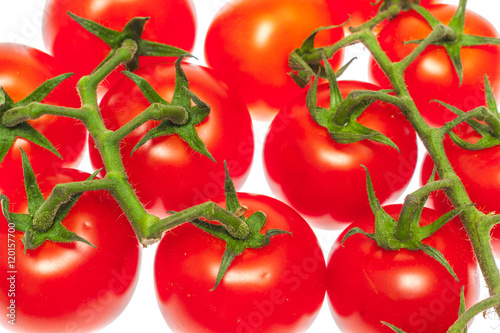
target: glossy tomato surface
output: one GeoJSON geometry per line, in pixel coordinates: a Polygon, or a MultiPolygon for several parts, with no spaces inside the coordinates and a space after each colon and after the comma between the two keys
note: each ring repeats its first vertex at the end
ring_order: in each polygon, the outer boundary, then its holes
{"type": "MultiPolygon", "coordinates": [[[[136,144],[156,122],[151,121],[137,129],[122,142],[121,149],[123,160],[131,183],[135,187],[142,202],[149,208],[154,209],[159,208],[163,213],[168,210],[181,210],[215,197],[223,193],[225,172],[224,161],[228,164],[229,172],[237,188],[242,186],[248,174],[253,157],[254,145],[251,119],[246,106],[236,92],[230,88],[213,70],[200,66],[187,64],[182,66],[190,83],[190,90],[211,107],[210,115],[196,127],[197,133],[217,162],[215,163],[205,156],[194,151],[177,135],[155,138],[130,155],[131,150],[136,144]]],[[[128,78],[114,85],[101,101],[102,115],[108,128],[115,130],[122,126],[149,106],[149,102],[145,99],[137,86],[128,78]]],[[[166,101],[171,102],[175,85],[175,69],[171,64],[152,64],[134,72],[146,79],[166,101]]],[[[93,164],[97,169],[103,166],[97,150],[91,148],[90,155],[93,164]]]]}
{"type": "MultiPolygon", "coordinates": [[[[388,251],[381,248],[372,239],[360,234],[349,237],[342,247],[340,242],[348,231],[358,227],[367,232],[374,232],[374,214],[367,214],[354,222],[341,234],[333,246],[327,265],[328,282],[327,291],[332,313],[336,323],[342,332],[394,332],[380,322],[385,321],[407,332],[422,333],[431,333],[446,332],[450,326],[458,317],[461,287],[465,287],[466,306],[469,307],[477,301],[479,294],[479,284],[477,271],[471,246],[465,233],[461,230],[459,221],[455,220],[451,221],[424,242],[440,251],[451,265],[459,279],[458,283],[440,263],[421,251],[412,251],[404,249],[396,251],[388,251]]],[[[420,226],[431,224],[441,215],[436,211],[425,208],[420,219],[420,226]]],[[[386,211],[395,219],[399,216],[401,205],[385,206],[386,211]]]]}
{"type": "Polygon", "coordinates": [[[258,210],[267,214],[267,222],[262,232],[275,228],[290,231],[293,236],[286,234],[274,236],[269,245],[260,249],[248,249],[241,255],[235,258],[221,283],[212,291],[225,247],[223,242],[189,224],[185,224],[166,233],[158,247],[155,259],[155,281],[159,307],[166,321],[174,332],[304,332],[316,316],[323,302],[325,294],[325,266],[324,257],[313,232],[306,222],[290,207],[275,199],[266,196],[241,193],[238,196],[241,204],[248,207],[247,216],[258,210]]]}
{"type": "MultiPolygon", "coordinates": [[[[22,138],[18,137],[0,165],[0,174],[9,176],[0,177],[0,191],[5,190],[12,185],[16,185],[22,178],[21,156],[20,147],[26,152],[35,170],[47,168],[57,169],[61,167],[74,167],[79,163],[83,153],[87,134],[84,126],[78,121],[73,119],[49,115],[45,115],[35,120],[29,120],[30,124],[47,138],[64,158],[61,159],[49,151],[22,138]]],[[[8,95],[16,102],[20,101],[30,94],[45,81],[58,75],[66,73],[65,69],[51,56],[37,49],[25,45],[9,43],[0,43],[0,84],[8,95]]],[[[71,107],[80,107],[80,102],[76,89],[76,80],[69,78],[52,91],[42,102],[48,104],[71,107]]]]}
{"type": "MultiPolygon", "coordinates": [[[[444,47],[431,45],[408,67],[405,73],[405,80],[409,91],[424,119],[432,126],[440,126],[456,117],[453,113],[440,104],[430,101],[437,100],[453,105],[464,111],[468,111],[478,106],[485,105],[484,88],[484,76],[487,75],[495,91],[500,87],[500,46],[488,45],[465,47],[461,48],[461,58],[463,70],[463,80],[461,84],[455,69],[444,47]]],[[[409,11],[392,20],[380,33],[378,39],[383,49],[392,61],[399,61],[409,54],[418,44],[411,43],[403,44],[409,41],[423,39],[432,31],[429,25],[414,11],[409,11]]],[[[471,11],[467,11],[464,30],[465,34],[499,38],[498,34],[494,27],[485,19],[471,11]]],[[[437,19],[446,24],[450,21],[456,10],[456,6],[448,5],[437,5],[430,7],[430,11],[437,19]]],[[[383,87],[389,87],[388,79],[372,59],[371,66],[371,74],[375,81],[383,87]]]]}
{"type": "MultiPolygon", "coordinates": [[[[48,0],[45,6],[42,27],[43,38],[46,49],[62,63],[79,75],[90,74],[104,59],[111,49],[105,42],[85,30],[68,15],[67,11],[84,18],[92,20],[110,29],[121,31],[127,22],[135,17],[150,17],[145,26],[142,38],[148,40],[174,46],[190,52],[194,45],[196,26],[196,15],[193,0],[126,0],[70,0],[66,1],[48,0]]],[[[157,57],[140,57],[140,66],[163,61],[167,58],[157,57]]],[[[113,75],[107,78],[105,85],[109,86],[121,77],[116,70],[113,75]]]]}
{"type": "MultiPolygon", "coordinates": [[[[5,309],[14,302],[15,325],[8,324],[5,318],[0,322],[14,331],[44,332],[91,331],[102,328],[115,319],[125,308],[132,296],[137,282],[140,257],[140,245],[130,224],[114,200],[107,193],[95,192],[88,192],[83,194],[62,223],[68,229],[76,233],[96,246],[95,248],[81,242],[63,243],[46,242],[35,250],[24,251],[22,240],[24,233],[12,230],[3,215],[1,215],[0,243],[5,245],[5,250],[0,252],[0,267],[2,272],[0,300],[1,307],[5,309]]],[[[43,194],[46,198],[55,184],[86,180],[89,175],[72,169],[61,169],[57,174],[49,170],[36,176],[43,194]]],[[[7,194],[10,199],[10,211],[15,212],[27,213],[27,204],[22,182],[16,189],[7,194]]],[[[13,313],[8,309],[7,314],[13,313]]]]}
{"type": "MultiPolygon", "coordinates": [[[[205,41],[205,54],[208,65],[227,77],[229,82],[237,88],[248,105],[253,118],[260,120],[270,120],[278,112],[279,108],[301,91],[288,74],[290,70],[288,60],[290,52],[300,47],[305,39],[318,27],[342,24],[331,13],[323,0],[237,0],[226,4],[216,15],[210,25],[205,41]]],[[[336,28],[317,33],[315,46],[326,46],[334,43],[343,37],[343,28],[336,28]]],[[[342,59],[340,51],[331,62],[334,68],[338,68],[342,59]]]]}
{"type": "MultiPolygon", "coordinates": [[[[491,148],[477,151],[466,150],[459,147],[447,136],[444,141],[446,154],[456,173],[462,181],[471,200],[479,210],[487,214],[500,212],[500,205],[497,199],[500,194],[500,147],[496,146],[491,148]]],[[[443,191],[436,191],[431,194],[430,199],[430,203],[438,210],[445,212],[453,209],[450,201],[446,196],[443,191]]],[[[471,143],[477,142],[481,137],[468,125],[466,124],[460,126],[453,131],[462,138],[471,143]]],[[[427,182],[432,172],[434,165],[430,156],[426,154],[422,168],[421,181],[423,183],[427,182]]],[[[496,257],[500,257],[500,229],[497,225],[492,232],[492,244],[494,248],[496,257]]]]}
{"type": "MultiPolygon", "coordinates": [[[[327,229],[338,229],[344,227],[359,216],[370,210],[366,189],[366,174],[361,165],[368,167],[378,198],[382,202],[388,202],[397,198],[407,186],[414,171],[417,158],[416,136],[412,128],[398,109],[386,104],[374,103],[364,111],[358,120],[361,124],[385,134],[398,146],[402,153],[384,144],[366,140],[350,144],[341,144],[334,141],[326,129],[318,125],[312,118],[305,104],[305,93],[293,101],[282,109],[273,121],[269,130],[264,147],[264,158],[267,180],[274,194],[288,203],[293,207],[315,226],[327,229]]],[[[339,81],[340,89],[344,97],[354,89],[379,90],[378,86],[354,81],[339,81]]],[[[329,86],[325,84],[318,87],[318,106],[329,108],[329,86]]]]}

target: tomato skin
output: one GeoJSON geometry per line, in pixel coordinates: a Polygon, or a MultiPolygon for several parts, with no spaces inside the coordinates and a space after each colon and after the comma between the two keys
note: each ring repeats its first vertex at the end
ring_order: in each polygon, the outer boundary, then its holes
{"type": "MultiPolygon", "coordinates": [[[[2,325],[7,326],[10,331],[63,332],[80,330],[89,331],[100,329],[116,318],[123,310],[131,298],[137,283],[140,257],[140,245],[130,224],[114,200],[109,194],[102,192],[85,192],[63,222],[64,226],[91,242],[96,248],[80,242],[67,244],[50,242],[45,243],[35,250],[28,250],[25,255],[22,241],[23,233],[17,231],[9,234],[7,220],[1,215],[0,244],[6,247],[0,254],[0,266],[2,273],[0,303],[4,312],[10,301],[15,299],[16,325],[9,325],[6,320],[2,320],[2,325]],[[7,244],[15,244],[15,273],[8,265],[7,252],[7,244]],[[12,274],[15,275],[15,295],[8,296],[12,288],[6,278],[12,274]]],[[[89,175],[73,169],[61,169],[57,174],[48,169],[37,176],[42,192],[46,198],[56,183],[86,180],[89,175]]],[[[11,211],[27,213],[27,207],[23,184],[19,184],[18,188],[9,193],[11,211]]]]}
{"type": "MultiPolygon", "coordinates": [[[[0,177],[0,193],[12,185],[16,186],[22,179],[21,158],[20,147],[26,152],[35,170],[46,168],[74,167],[79,163],[83,153],[87,132],[84,126],[78,121],[73,119],[48,115],[44,115],[38,119],[28,121],[31,125],[44,135],[56,148],[62,156],[62,160],[49,151],[24,139],[17,138],[13,146],[9,151],[0,165],[0,173],[10,177],[0,177]]],[[[37,49],[25,45],[9,43],[0,43],[0,85],[15,102],[22,100],[34,91],[43,82],[56,76],[67,72],[53,57],[37,49]]],[[[70,78],[63,82],[44,99],[43,103],[72,107],[80,107],[80,102],[76,89],[76,80],[70,78]]]]}
{"type": "Polygon", "coordinates": [[[223,280],[214,291],[209,291],[213,286],[225,247],[223,242],[189,224],[185,224],[165,234],[158,247],[155,259],[155,279],[158,302],[161,312],[172,330],[178,332],[303,332],[311,324],[320,308],[325,296],[325,268],[324,257],[313,232],[304,220],[288,206],[271,197],[239,193],[240,203],[248,207],[248,215],[257,210],[263,211],[269,219],[262,232],[268,229],[276,228],[292,232],[293,236],[284,234],[273,237],[269,246],[259,249],[248,249],[241,255],[235,258],[223,280]]]}
{"type": "MultiPolygon", "coordinates": [[[[466,305],[471,307],[479,298],[479,278],[470,243],[460,228],[457,220],[451,221],[423,243],[437,248],[446,258],[459,278],[457,283],[448,271],[435,260],[422,252],[405,250],[393,251],[382,250],[374,241],[363,235],[358,234],[347,239],[342,247],[339,242],[351,228],[359,227],[368,232],[374,232],[374,214],[367,214],[349,226],[338,238],[332,248],[327,265],[327,293],[332,314],[341,332],[393,332],[390,328],[383,326],[380,321],[391,323],[406,332],[423,332],[430,333],[445,332],[458,316],[461,286],[465,286],[466,305]]],[[[426,225],[436,220],[441,215],[436,211],[424,207],[420,225],[426,225]]],[[[401,209],[401,205],[392,205],[384,207],[392,217],[397,218],[401,209]]]]}
{"type": "MultiPolygon", "coordinates": [[[[476,208],[487,214],[500,211],[500,206],[497,199],[500,192],[500,147],[497,146],[479,151],[474,151],[463,149],[454,144],[447,135],[444,141],[446,154],[456,173],[462,181],[471,200],[476,206],[476,208]]],[[[451,210],[453,206],[447,196],[441,190],[432,193],[429,200],[431,205],[436,209],[443,212],[451,210]]],[[[468,125],[464,124],[454,129],[454,132],[463,139],[471,143],[477,142],[481,137],[468,125]]],[[[421,177],[421,183],[425,183],[430,177],[434,164],[427,153],[422,166],[421,177]]],[[[500,229],[497,225],[492,232],[492,244],[496,256],[500,258],[500,229]]]]}
{"type": "MultiPolygon", "coordinates": [[[[229,3],[219,11],[211,23],[205,39],[205,56],[208,65],[227,77],[228,81],[236,87],[246,102],[254,119],[268,121],[278,112],[279,108],[301,91],[288,74],[290,70],[288,63],[289,54],[296,48],[300,47],[304,40],[318,27],[336,25],[342,23],[332,16],[323,0],[239,0],[229,3]]],[[[341,27],[317,33],[316,46],[331,45],[345,36],[341,27]]],[[[333,67],[338,68],[342,60],[342,52],[338,52],[331,61],[333,67]]]]}
{"type": "MultiPolygon", "coordinates": [[[[361,165],[366,166],[370,172],[376,193],[381,202],[388,202],[397,198],[407,186],[414,171],[417,158],[417,150],[415,133],[398,109],[387,104],[373,103],[358,119],[361,124],[384,133],[400,148],[401,154],[389,146],[365,140],[352,144],[340,144],[333,141],[327,131],[314,122],[305,104],[305,95],[299,97],[281,110],[272,123],[264,147],[264,159],[266,176],[271,189],[276,196],[292,206],[316,227],[327,229],[340,229],[370,209],[366,192],[366,174],[361,165]]],[[[371,84],[353,81],[339,81],[340,90],[345,97],[351,90],[358,89],[378,90],[379,88],[371,84]]],[[[327,109],[329,103],[329,86],[325,84],[318,87],[318,105],[327,109]]]]}
{"type": "MultiPolygon", "coordinates": [[[[173,135],[154,139],[140,148],[130,157],[131,149],[156,123],[152,121],[138,128],[122,142],[121,149],[123,161],[131,182],[136,189],[141,200],[148,208],[163,214],[168,210],[181,210],[215,197],[223,193],[225,172],[223,161],[227,161],[229,172],[237,189],[242,186],[248,175],[253,156],[254,144],[251,120],[247,108],[241,99],[213,70],[200,66],[185,64],[183,68],[190,82],[190,90],[211,107],[211,112],[203,122],[195,127],[198,133],[217,163],[191,149],[179,136],[173,135]]],[[[114,130],[120,127],[145,109],[149,104],[135,84],[126,78],[111,88],[101,102],[101,112],[108,128],[114,130]]],[[[134,72],[147,80],[165,100],[171,101],[173,95],[175,78],[175,69],[170,63],[149,65],[134,72]]],[[[102,162],[97,151],[91,143],[90,157],[95,168],[102,168],[102,162]]]]}
{"type": "MultiPolygon", "coordinates": [[[[100,39],[86,31],[68,15],[67,10],[77,15],[94,21],[111,29],[121,31],[126,23],[134,17],[152,17],[146,24],[142,37],[147,40],[175,46],[190,52],[194,45],[196,26],[196,17],[194,5],[192,0],[150,0],[146,1],[138,0],[127,1],[117,0],[73,0],[69,1],[49,0],[46,5],[42,23],[42,32],[45,46],[49,53],[53,54],[58,60],[80,76],[90,74],[93,70],[109,53],[110,47],[100,39]]],[[[141,66],[166,61],[166,57],[140,57],[141,66]]],[[[120,67],[103,83],[109,87],[121,77],[119,73],[124,67],[120,67]]]]}
{"type": "MultiPolygon", "coordinates": [[[[478,106],[485,105],[484,89],[484,76],[487,75],[495,92],[500,86],[500,47],[493,45],[467,47],[461,48],[461,57],[463,68],[463,81],[460,86],[456,71],[443,47],[431,45],[409,66],[405,73],[405,78],[408,89],[420,112],[429,125],[440,126],[456,117],[452,112],[432,100],[439,100],[452,105],[464,111],[468,111],[478,106]]],[[[412,10],[394,19],[380,32],[378,39],[383,49],[392,61],[400,61],[415,48],[417,44],[409,44],[403,45],[403,42],[425,38],[431,31],[429,25],[412,10]]],[[[471,11],[467,11],[464,33],[474,35],[499,38],[499,36],[494,27],[485,19],[471,11]]],[[[447,24],[455,12],[457,6],[445,5],[430,6],[429,11],[438,19],[447,24]]],[[[386,88],[390,86],[387,78],[372,58],[371,63],[371,75],[378,84],[386,88]]]]}
{"type": "MultiPolygon", "coordinates": [[[[376,15],[380,7],[381,3],[376,3],[371,0],[352,0],[348,1],[336,0],[326,0],[332,12],[333,10],[342,22],[346,22],[350,18],[349,22],[344,26],[346,29],[352,26],[358,26],[364,23],[376,15]]],[[[422,0],[420,5],[426,7],[431,3],[436,1],[428,0],[422,0]]]]}

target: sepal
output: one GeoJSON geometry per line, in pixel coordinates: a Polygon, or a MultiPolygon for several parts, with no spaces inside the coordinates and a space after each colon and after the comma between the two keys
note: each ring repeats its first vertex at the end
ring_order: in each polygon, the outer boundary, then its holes
{"type": "Polygon", "coordinates": [[[68,11],[68,15],[86,30],[102,40],[113,49],[118,49],[122,44],[125,39],[133,39],[137,44],[138,48],[132,60],[126,64],[126,69],[132,71],[138,68],[139,64],[138,56],[151,56],[174,57],[178,57],[187,52],[179,48],[163,44],[142,39],[142,34],[146,23],[149,19],[149,17],[138,17],[134,18],[127,23],[121,32],[103,26],[95,22],[76,15],[68,11]]]}
{"type": "Polygon", "coordinates": [[[242,213],[247,208],[239,203],[234,185],[228,173],[227,165],[225,163],[226,176],[225,180],[226,202],[226,209],[230,212],[237,215],[242,221],[248,225],[250,232],[246,239],[237,239],[232,237],[226,229],[222,225],[212,223],[198,219],[191,221],[192,224],[226,243],[225,247],[225,251],[223,255],[216,279],[213,290],[219,285],[234,259],[236,257],[242,254],[247,249],[251,248],[256,249],[269,245],[272,237],[283,234],[291,234],[290,232],[278,229],[273,229],[267,230],[265,234],[261,232],[264,227],[267,220],[266,214],[258,210],[246,218],[242,213]]]}
{"type": "Polygon", "coordinates": [[[210,106],[204,102],[192,92],[189,89],[189,82],[181,66],[183,58],[190,55],[185,54],[179,57],[175,63],[176,75],[176,80],[174,94],[172,99],[172,103],[165,101],[146,80],[132,73],[124,73],[136,83],[143,94],[150,103],[157,103],[163,105],[170,105],[182,107],[187,111],[188,115],[187,121],[182,124],[177,124],[168,119],[162,120],[159,124],[148,131],[132,149],[131,154],[132,154],[143,145],[154,138],[176,134],[184,140],[193,150],[204,155],[215,162],[215,160],[197,133],[195,127],[207,118],[210,112],[210,106]],[[194,106],[190,105],[194,102],[194,106]]]}
{"type": "MultiPolygon", "coordinates": [[[[28,214],[11,213],[9,209],[9,199],[4,195],[0,195],[1,204],[3,213],[8,222],[14,224],[16,230],[24,232],[23,241],[25,254],[27,250],[35,249],[47,241],[66,243],[77,241],[82,242],[91,246],[95,246],[75,233],[70,231],[62,225],[62,222],[82,194],[75,195],[67,202],[61,205],[58,210],[54,214],[54,221],[51,227],[47,230],[42,232],[35,230],[33,223],[34,216],[45,201],[37,182],[32,168],[25,153],[21,149],[23,164],[24,178],[28,204],[28,214]]],[[[89,177],[90,180],[97,176],[97,172],[89,177]]]]}
{"type": "Polygon", "coordinates": [[[27,122],[15,123],[9,122],[10,116],[8,111],[14,109],[19,106],[25,106],[34,102],[40,102],[54,89],[63,81],[73,74],[63,74],[45,81],[30,94],[22,100],[15,103],[2,87],[0,87],[0,116],[1,120],[0,125],[0,162],[2,161],[15,142],[16,138],[22,138],[50,151],[57,156],[62,159],[61,155],[48,139],[27,122]]]}

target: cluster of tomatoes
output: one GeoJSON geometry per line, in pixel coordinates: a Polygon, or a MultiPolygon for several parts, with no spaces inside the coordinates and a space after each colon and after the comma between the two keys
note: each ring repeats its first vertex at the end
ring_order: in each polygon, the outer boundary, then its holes
{"type": "MultiPolygon", "coordinates": [[[[462,286],[468,308],[479,298],[478,274],[470,243],[456,218],[424,242],[441,251],[459,277],[457,282],[441,264],[419,251],[385,251],[370,238],[358,235],[339,243],[352,227],[373,233],[374,218],[367,198],[365,166],[369,170],[376,194],[382,204],[393,203],[407,188],[417,166],[418,150],[416,133],[397,107],[374,101],[357,119],[360,124],[385,134],[399,149],[368,140],[340,145],[310,115],[306,101],[307,88],[301,90],[289,75],[288,56],[319,26],[339,26],[317,33],[316,46],[332,45],[349,33],[347,27],[359,25],[376,14],[378,7],[369,0],[229,0],[210,23],[204,42],[207,67],[186,62],[182,65],[192,92],[212,108],[208,117],[196,126],[197,133],[217,162],[197,153],[177,135],[155,138],[131,154],[132,149],[156,122],[150,121],[134,131],[121,142],[122,159],[130,181],[144,206],[159,217],[212,199],[224,207],[225,160],[236,189],[241,189],[249,175],[255,150],[252,119],[270,123],[262,155],[267,182],[276,198],[240,193],[239,198],[249,214],[260,210],[268,216],[264,231],[278,228],[293,233],[276,236],[266,248],[247,250],[235,259],[220,285],[212,291],[225,244],[188,223],[165,233],[155,252],[154,275],[159,308],[170,329],[179,332],[302,332],[312,325],[327,294],[334,320],[341,332],[391,332],[382,320],[409,332],[444,332],[457,319],[462,286]],[[345,229],[334,244],[326,261],[313,229],[345,229]]],[[[133,295],[140,274],[141,248],[131,226],[109,192],[85,192],[64,221],[64,225],[97,247],[81,243],[46,243],[34,250],[23,251],[23,233],[13,230],[2,215],[0,268],[15,280],[1,278],[0,306],[8,313],[0,324],[9,330],[62,332],[96,330],[106,326],[121,314],[133,295]],[[15,262],[11,258],[7,248],[15,249],[15,262]]],[[[42,102],[76,108],[81,106],[75,87],[78,78],[91,72],[107,55],[110,47],[70,19],[68,11],[118,31],[134,16],[150,17],[142,38],[192,51],[197,31],[195,5],[189,0],[111,1],[47,1],[41,29],[48,54],[23,44],[0,43],[0,85],[14,102],[21,101],[47,79],[66,72],[76,73],[47,96],[42,102]]],[[[500,47],[476,46],[462,50],[463,80],[460,84],[455,69],[441,46],[430,46],[406,71],[407,86],[426,122],[439,127],[453,116],[434,98],[466,110],[485,104],[483,75],[487,75],[495,90],[500,82],[500,47]]],[[[104,165],[85,127],[74,119],[45,115],[29,123],[48,138],[63,158],[19,137],[0,163],[0,192],[10,197],[10,212],[28,212],[19,147],[26,151],[45,197],[56,184],[85,180],[89,175],[77,169],[87,149],[94,170],[104,165]]],[[[450,140],[444,143],[452,162],[478,207],[487,212],[498,211],[498,147],[472,153],[457,147],[450,140]]],[[[99,88],[101,114],[107,129],[117,130],[150,105],[138,87],[118,69],[99,88]]],[[[378,29],[377,40],[392,61],[400,61],[417,46],[403,42],[425,38],[432,30],[416,12],[408,11],[378,29]]],[[[136,74],[146,79],[167,102],[174,95],[176,71],[170,58],[143,57],[136,74]]],[[[374,83],[339,80],[340,94],[345,98],[352,90],[377,90],[390,87],[386,77],[372,60],[370,71],[374,83]]],[[[498,38],[496,31],[486,20],[471,12],[465,21],[467,33],[498,38]]],[[[427,225],[452,208],[441,192],[431,198],[436,209],[424,208],[420,224],[427,225]]],[[[430,4],[436,1],[420,2],[446,24],[455,12],[456,6],[430,4]]],[[[322,82],[317,89],[317,107],[330,108],[330,84],[322,82]]],[[[345,59],[341,50],[329,62],[337,70],[345,59]]],[[[390,204],[385,210],[396,219],[402,206],[390,204]]],[[[464,128],[460,135],[473,143],[478,138],[464,128]]],[[[432,171],[425,162],[424,182],[432,171]]],[[[128,318],[145,322],[148,318],[128,318]]]]}

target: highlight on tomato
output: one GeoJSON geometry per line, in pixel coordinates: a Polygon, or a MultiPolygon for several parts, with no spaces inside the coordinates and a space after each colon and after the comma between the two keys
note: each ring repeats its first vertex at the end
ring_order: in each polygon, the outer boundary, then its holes
{"type": "MultiPolygon", "coordinates": [[[[45,47],[55,58],[80,76],[90,74],[108,54],[111,49],[105,42],[88,32],[68,15],[68,11],[83,18],[92,20],[110,29],[121,31],[127,22],[136,17],[150,17],[145,27],[142,37],[144,39],[177,47],[189,52],[193,49],[196,30],[196,17],[195,8],[192,0],[150,0],[146,1],[138,0],[127,1],[111,0],[101,0],[97,2],[90,0],[74,0],[70,1],[50,0],[46,2],[42,23],[42,33],[45,47]]],[[[140,65],[145,66],[152,63],[157,63],[172,59],[161,57],[140,57],[140,65]]],[[[103,84],[108,87],[121,78],[119,70],[115,70],[103,84]]]]}
{"type": "MultiPolygon", "coordinates": [[[[188,223],[182,225],[171,231],[165,233],[157,249],[155,259],[155,282],[158,303],[163,316],[170,328],[177,332],[305,332],[314,320],[324,300],[326,280],[324,257],[314,233],[304,219],[291,208],[278,200],[267,196],[242,193],[238,193],[239,202],[248,209],[244,216],[249,216],[257,211],[264,212],[268,219],[262,230],[263,233],[271,229],[281,229],[292,233],[273,236],[267,246],[257,249],[247,249],[240,255],[235,258],[219,285],[212,290],[225,249],[224,242],[188,223]]],[[[214,201],[225,208],[224,199],[214,201]]]]}
{"type": "MultiPolygon", "coordinates": [[[[374,216],[371,212],[362,216],[351,224],[337,239],[332,248],[327,263],[327,293],[332,315],[341,332],[395,332],[390,328],[384,325],[381,321],[391,324],[406,332],[446,332],[459,315],[461,289],[465,286],[465,303],[468,309],[479,299],[479,277],[471,245],[460,225],[460,221],[456,218],[449,222],[430,237],[423,240],[424,244],[432,246],[443,254],[457,276],[458,282],[443,265],[420,250],[414,251],[403,249],[395,251],[385,250],[369,237],[361,234],[352,235],[341,244],[346,234],[355,228],[359,228],[369,233],[374,233],[374,216]]],[[[429,225],[441,216],[440,212],[424,207],[420,220],[420,226],[429,225]]],[[[396,220],[401,211],[402,205],[391,205],[383,208],[396,220]]]]}
{"type": "MultiPolygon", "coordinates": [[[[208,65],[226,77],[228,81],[237,89],[247,104],[254,119],[267,121],[271,120],[282,106],[302,91],[289,75],[288,59],[290,52],[299,47],[316,28],[343,24],[328,8],[324,0],[237,0],[227,4],[217,13],[208,30],[205,41],[205,56],[208,65]]],[[[342,27],[322,31],[317,34],[316,46],[330,45],[340,40],[344,35],[342,27]]],[[[330,62],[336,70],[341,63],[343,51],[340,51],[330,62]]]]}
{"type": "MultiPolygon", "coordinates": [[[[150,121],[135,130],[122,141],[121,150],[123,161],[131,183],[137,191],[138,196],[147,208],[164,215],[167,210],[179,211],[218,196],[223,193],[225,174],[223,161],[227,161],[229,172],[237,189],[241,188],[248,175],[253,157],[254,144],[251,119],[246,106],[239,95],[212,69],[192,64],[183,64],[182,68],[189,81],[189,89],[200,99],[210,106],[210,114],[195,128],[199,137],[213,157],[215,161],[195,151],[177,134],[155,138],[140,147],[131,156],[131,151],[147,132],[156,125],[158,121],[150,121]]],[[[118,129],[145,109],[150,105],[138,87],[132,80],[125,78],[112,87],[103,98],[100,105],[103,118],[107,127],[112,130],[118,129]]],[[[133,73],[147,80],[158,93],[167,101],[171,101],[174,93],[176,73],[175,67],[169,63],[155,64],[138,69],[133,73]]],[[[93,166],[97,169],[103,166],[101,157],[90,140],[90,157],[93,166]]]]}
{"type": "MultiPolygon", "coordinates": [[[[26,152],[35,170],[46,168],[76,167],[82,158],[87,134],[86,128],[77,120],[49,115],[45,115],[35,120],[28,120],[29,124],[46,137],[58,151],[62,158],[58,157],[52,152],[21,137],[16,138],[13,145],[0,163],[0,173],[9,177],[0,177],[0,188],[2,192],[11,186],[17,186],[22,180],[22,168],[20,147],[26,152]]],[[[55,58],[35,48],[24,45],[11,43],[0,43],[0,85],[14,103],[23,100],[44,82],[66,72],[65,68],[61,66],[55,58]]],[[[69,78],[64,81],[43,99],[42,103],[71,107],[80,107],[80,100],[75,88],[76,80],[69,78]]]]}
{"type": "MultiPolygon", "coordinates": [[[[438,103],[431,100],[438,100],[454,106],[462,110],[469,110],[485,104],[484,91],[484,76],[487,75],[495,92],[500,88],[500,45],[481,45],[461,47],[460,52],[463,74],[462,82],[452,61],[444,46],[430,45],[417,57],[405,71],[405,81],[409,91],[421,114],[429,125],[438,127],[455,118],[455,114],[438,103]]],[[[390,59],[395,62],[400,61],[414,50],[418,44],[408,42],[420,40],[428,36],[432,30],[429,24],[414,10],[409,10],[389,22],[378,35],[378,40],[382,48],[390,59]]],[[[499,34],[490,22],[474,12],[467,10],[465,16],[464,34],[498,38],[499,34]]],[[[449,23],[458,7],[451,5],[434,5],[429,7],[430,13],[445,24],[449,23]]],[[[372,57],[370,73],[375,82],[385,88],[390,88],[390,84],[387,78],[372,57]]]]}
{"type": "MultiPolygon", "coordinates": [[[[0,243],[5,245],[5,250],[0,252],[0,268],[2,272],[0,286],[0,303],[4,317],[0,324],[9,330],[37,332],[94,331],[104,327],[118,317],[125,308],[133,295],[138,278],[140,255],[140,245],[129,222],[118,205],[107,192],[84,192],[61,224],[96,247],[82,242],[60,243],[47,241],[34,250],[25,249],[23,242],[24,233],[16,230],[0,213],[0,243]]],[[[50,168],[37,173],[36,177],[42,193],[46,199],[56,184],[87,180],[89,175],[74,169],[60,169],[56,172],[50,168]]],[[[5,194],[10,198],[10,212],[28,213],[25,189],[22,182],[5,194]]]]}
{"type": "MultiPolygon", "coordinates": [[[[400,151],[386,144],[365,139],[355,143],[338,143],[331,138],[329,132],[313,120],[306,104],[306,94],[302,94],[282,108],[271,124],[264,146],[263,154],[266,178],[275,196],[292,206],[314,226],[325,229],[340,229],[370,210],[366,188],[365,170],[360,165],[364,165],[370,170],[377,193],[381,202],[389,203],[397,198],[407,186],[414,172],[418,153],[415,133],[410,124],[396,107],[386,103],[374,102],[357,119],[360,124],[384,134],[393,141],[400,151]]],[[[340,90],[343,97],[353,90],[381,90],[377,86],[367,83],[355,81],[338,81],[340,90]]],[[[329,84],[319,84],[317,100],[319,107],[328,108],[330,100],[329,84]]]]}

